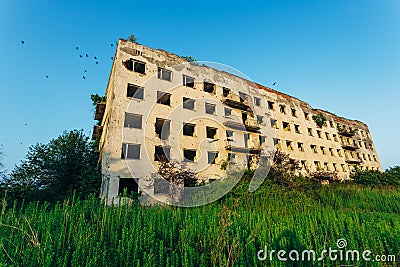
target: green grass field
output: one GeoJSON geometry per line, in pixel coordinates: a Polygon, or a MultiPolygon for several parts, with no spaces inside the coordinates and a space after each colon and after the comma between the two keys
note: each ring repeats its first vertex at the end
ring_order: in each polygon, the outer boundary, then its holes
{"type": "MultiPolygon", "coordinates": [[[[331,186],[304,192],[288,191],[272,186],[264,187],[253,193],[246,192],[246,185],[242,184],[222,200],[202,207],[194,208],[128,206],[110,207],[104,206],[95,196],[86,201],[74,200],[66,201],[55,205],[32,203],[17,207],[3,201],[0,216],[0,266],[259,266],[338,266],[346,262],[331,261],[327,258],[321,261],[309,262],[277,261],[276,254],[273,262],[268,259],[261,261],[257,258],[257,252],[265,246],[269,249],[289,251],[293,249],[300,251],[314,249],[318,254],[329,247],[337,248],[336,242],[340,237],[348,240],[346,249],[371,250],[373,255],[396,255],[396,260],[400,260],[400,191],[395,189],[385,189],[351,186],[331,186]]],[[[396,263],[368,262],[361,260],[357,262],[347,262],[353,266],[396,266],[396,263]]]]}

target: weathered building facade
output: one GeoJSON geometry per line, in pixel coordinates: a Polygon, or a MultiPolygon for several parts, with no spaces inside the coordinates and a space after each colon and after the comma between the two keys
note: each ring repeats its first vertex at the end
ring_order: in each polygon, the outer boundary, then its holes
{"type": "MultiPolygon", "coordinates": [[[[152,49],[136,43],[120,40],[117,47],[106,91],[106,102],[97,104],[95,118],[101,122],[94,130],[94,138],[100,138],[99,147],[103,178],[101,194],[110,198],[117,197],[125,187],[135,191],[156,171],[159,160],[164,158],[184,161],[189,169],[195,170],[199,178],[208,181],[221,178],[224,174],[224,165],[228,162],[244,167],[256,163],[255,159],[262,149],[269,150],[278,148],[300,162],[305,173],[320,170],[336,172],[341,179],[348,179],[350,170],[356,166],[362,169],[381,170],[379,160],[367,125],[361,122],[342,118],[326,111],[314,109],[307,103],[298,99],[232,74],[202,65],[188,63],[185,59],[165,51],[152,49]],[[322,116],[327,120],[319,126],[312,117],[316,115],[322,116]]],[[[156,184],[152,183],[154,194],[157,190],[156,184]]]]}

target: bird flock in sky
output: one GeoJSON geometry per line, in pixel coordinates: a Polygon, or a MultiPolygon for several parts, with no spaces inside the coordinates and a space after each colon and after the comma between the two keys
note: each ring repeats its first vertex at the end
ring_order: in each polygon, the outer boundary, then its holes
{"type": "MultiPolygon", "coordinates": [[[[84,58],[90,59],[88,58],[90,58],[88,53],[79,53],[79,58],[83,59],[84,58]]],[[[99,64],[99,60],[97,56],[93,56],[94,63],[97,65],[99,64]]],[[[85,80],[86,79],[87,69],[85,69],[82,78],[83,79],[85,80]]],[[[80,52],[80,50],[79,46],[75,46],[77,47],[75,48],[77,52],[80,52]]],[[[24,40],[20,40],[21,44],[24,45],[25,43],[25,41],[24,40]]],[[[45,78],[48,79],[49,77],[49,75],[45,75],[45,78]]],[[[115,45],[112,43],[109,45],[112,47],[115,45]]],[[[111,55],[111,60],[115,59],[112,56],[111,55]]]]}

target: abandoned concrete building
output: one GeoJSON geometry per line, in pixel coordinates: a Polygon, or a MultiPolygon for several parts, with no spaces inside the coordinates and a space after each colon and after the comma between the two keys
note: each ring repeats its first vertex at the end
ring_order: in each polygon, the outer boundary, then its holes
{"type": "MultiPolygon", "coordinates": [[[[101,195],[115,198],[125,189],[138,193],[144,180],[157,170],[157,165],[160,159],[176,159],[187,163],[188,168],[195,170],[199,178],[208,181],[223,177],[224,171],[223,165],[227,161],[239,164],[248,165],[262,148],[279,149],[301,163],[303,173],[321,170],[336,172],[341,179],[349,179],[350,170],[355,167],[372,170],[382,170],[368,126],[360,121],[346,119],[326,111],[312,108],[309,104],[296,98],[229,73],[203,65],[189,63],[186,59],[165,51],[153,49],[139,44],[120,39],[117,46],[106,92],[106,102],[97,103],[95,117],[100,123],[94,129],[93,136],[99,140],[100,163],[102,167],[103,179],[101,195]],[[318,126],[315,116],[324,117],[323,121],[318,126]]],[[[158,190],[155,181],[152,188],[155,195],[158,190]]]]}

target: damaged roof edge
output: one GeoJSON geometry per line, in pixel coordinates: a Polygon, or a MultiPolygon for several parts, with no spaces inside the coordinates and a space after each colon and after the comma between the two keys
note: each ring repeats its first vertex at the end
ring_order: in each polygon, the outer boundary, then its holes
{"type": "MultiPolygon", "coordinates": [[[[360,126],[360,124],[368,129],[368,126],[364,123],[360,121],[345,118],[328,111],[316,108],[314,108],[308,103],[298,98],[281,92],[255,82],[248,80],[244,78],[225,71],[219,70],[206,65],[196,65],[199,67],[203,67],[211,69],[220,73],[238,78],[246,82],[250,86],[258,88],[277,95],[287,100],[294,100],[298,101],[301,106],[309,108],[313,111],[316,112],[324,113],[332,117],[336,120],[345,123],[349,123],[360,126]]],[[[190,62],[178,55],[167,51],[162,49],[156,49],[140,44],[131,42],[120,37],[119,43],[131,43],[133,44],[165,55],[176,58],[177,61],[181,61],[190,63],[190,62]]]]}

